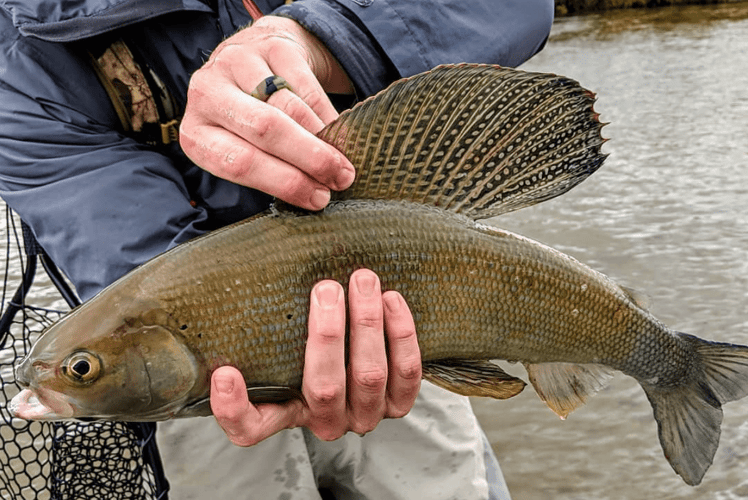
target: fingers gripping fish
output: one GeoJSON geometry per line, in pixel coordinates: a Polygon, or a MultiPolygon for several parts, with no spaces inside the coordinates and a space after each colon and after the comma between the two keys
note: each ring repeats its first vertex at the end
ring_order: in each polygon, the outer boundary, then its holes
{"type": "Polygon", "coordinates": [[[344,283],[355,269],[365,267],[377,272],[384,287],[402,292],[415,316],[426,379],[460,394],[508,398],[520,392],[526,384],[488,361],[494,359],[523,362],[533,388],[552,410],[564,418],[602,386],[613,369],[637,379],[651,402],[666,459],[688,484],[697,485],[711,464],[719,439],[723,403],[744,397],[748,389],[748,347],[711,342],[671,330],[652,317],[636,295],[563,253],[518,235],[479,222],[565,193],[602,166],[600,123],[593,109],[594,96],[568,78],[481,65],[444,66],[399,82],[341,115],[319,135],[344,153],[357,168],[357,180],[319,213],[306,213],[278,204],[265,213],[181,245],[139,267],[66,316],[44,333],[16,371],[17,382],[26,388],[10,404],[17,417],[34,419],[89,418],[136,421],[207,415],[211,371],[228,363],[242,370],[253,402],[280,401],[299,396],[310,291],[315,282],[329,277],[344,283]]]}

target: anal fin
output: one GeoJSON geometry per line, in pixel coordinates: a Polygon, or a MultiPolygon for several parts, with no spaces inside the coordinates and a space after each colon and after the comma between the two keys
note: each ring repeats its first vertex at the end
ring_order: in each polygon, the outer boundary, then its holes
{"type": "Polygon", "coordinates": [[[450,359],[442,360],[423,362],[423,378],[436,385],[452,392],[466,396],[478,396],[491,397],[497,399],[508,399],[520,393],[525,388],[525,382],[504,372],[500,367],[487,360],[475,360],[450,359]]]}
{"type": "Polygon", "coordinates": [[[560,417],[564,419],[574,410],[586,403],[587,399],[601,389],[612,375],[612,370],[601,365],[591,364],[584,365],[568,363],[545,363],[541,364],[525,364],[530,381],[539,397],[560,417]]]}

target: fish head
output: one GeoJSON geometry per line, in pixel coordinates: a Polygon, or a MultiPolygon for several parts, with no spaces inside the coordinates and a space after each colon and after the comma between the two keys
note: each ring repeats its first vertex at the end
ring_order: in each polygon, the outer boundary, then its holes
{"type": "Polygon", "coordinates": [[[133,301],[127,301],[130,305],[124,308],[119,301],[109,309],[100,307],[98,302],[89,302],[71,312],[43,333],[16,369],[16,381],[23,389],[9,404],[10,412],[20,418],[32,420],[61,420],[66,419],[144,421],[166,420],[173,417],[192,401],[204,397],[209,391],[209,376],[184,341],[174,320],[164,310],[147,303],[133,305],[133,301]]]}

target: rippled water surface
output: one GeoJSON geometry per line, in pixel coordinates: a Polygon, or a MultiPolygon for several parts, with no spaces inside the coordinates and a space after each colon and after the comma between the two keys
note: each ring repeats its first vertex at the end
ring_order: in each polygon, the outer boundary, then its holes
{"type": "MultiPolygon", "coordinates": [[[[651,311],[674,329],[717,340],[748,344],[748,3],[610,12],[600,15],[557,19],[547,48],[522,68],[564,74],[597,93],[601,120],[610,123],[602,133],[611,140],[604,146],[609,157],[604,167],[572,192],[553,201],[493,220],[498,225],[552,245],[651,298],[651,311]]],[[[673,473],[662,454],[649,403],[636,382],[620,374],[611,385],[563,422],[544,406],[530,388],[509,402],[474,400],[474,405],[497,452],[514,499],[748,499],[748,399],[726,405],[720,449],[701,486],[691,488],[673,473]]],[[[522,368],[510,367],[515,373],[524,375],[522,368]]]]}

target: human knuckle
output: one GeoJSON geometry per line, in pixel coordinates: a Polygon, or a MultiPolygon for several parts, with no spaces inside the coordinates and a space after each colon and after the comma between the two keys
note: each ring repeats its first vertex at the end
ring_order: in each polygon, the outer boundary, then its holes
{"type": "Polygon", "coordinates": [[[316,110],[320,108],[326,104],[327,97],[317,89],[313,89],[301,96],[301,98],[311,109],[316,110]]]}
{"type": "Polygon", "coordinates": [[[357,386],[369,392],[378,392],[383,390],[386,386],[388,375],[386,368],[375,367],[364,370],[352,370],[352,382],[357,386]]]}
{"type": "Polygon", "coordinates": [[[251,432],[247,431],[243,426],[241,416],[238,412],[224,410],[223,412],[215,415],[218,422],[231,442],[239,446],[251,446],[254,442],[254,438],[251,432]]]}
{"type": "Polygon", "coordinates": [[[197,105],[204,100],[206,93],[203,86],[203,79],[199,77],[197,72],[192,78],[188,87],[187,94],[187,104],[185,110],[185,116],[189,116],[198,107],[197,105]]]}
{"type": "Polygon", "coordinates": [[[181,123],[179,130],[179,143],[183,150],[189,157],[193,158],[198,152],[197,142],[193,136],[193,129],[191,124],[181,123]]]}
{"type": "Polygon", "coordinates": [[[290,51],[298,52],[300,49],[299,43],[292,36],[286,33],[282,37],[275,34],[268,36],[264,39],[265,52],[269,60],[279,60],[288,59],[290,51]]]}
{"type": "Polygon", "coordinates": [[[232,73],[234,65],[237,59],[244,61],[246,60],[246,53],[240,44],[234,43],[229,41],[225,41],[214,50],[210,57],[211,66],[213,71],[232,73]]]}
{"type": "Polygon", "coordinates": [[[247,127],[252,136],[261,141],[269,141],[274,135],[276,128],[275,124],[269,115],[265,114],[262,114],[247,122],[247,127]]]}
{"type": "Polygon", "coordinates": [[[247,148],[237,145],[221,151],[219,158],[219,163],[212,173],[229,180],[236,181],[246,184],[251,184],[253,179],[256,175],[259,167],[256,160],[256,151],[251,148],[247,148]]]}
{"type": "Polygon", "coordinates": [[[194,129],[197,127],[197,121],[192,113],[187,114],[186,111],[190,109],[189,104],[185,111],[185,115],[179,124],[180,142],[181,144],[181,136],[185,136],[189,137],[194,129]]]}
{"type": "Polygon", "coordinates": [[[341,328],[325,327],[327,328],[320,331],[315,334],[315,338],[321,345],[326,346],[338,346],[345,336],[345,331],[341,328]]]}
{"type": "Polygon", "coordinates": [[[398,377],[407,381],[419,381],[422,377],[422,365],[419,358],[410,358],[396,363],[394,369],[398,377]]]}
{"type": "Polygon", "coordinates": [[[338,439],[344,435],[343,431],[337,429],[333,429],[325,427],[318,427],[311,430],[320,440],[327,441],[333,441],[338,439]]]}
{"type": "Polygon", "coordinates": [[[398,326],[398,327],[389,329],[388,334],[391,341],[396,342],[402,345],[408,345],[417,339],[417,333],[415,328],[412,323],[408,324],[398,326]]]}
{"type": "Polygon", "coordinates": [[[355,323],[357,326],[367,330],[371,330],[383,332],[383,321],[381,312],[372,307],[359,307],[356,316],[355,323]]]}
{"type": "Polygon", "coordinates": [[[334,159],[328,147],[322,144],[317,144],[308,149],[306,157],[311,172],[317,177],[321,177],[323,173],[327,173],[329,177],[333,177],[337,172],[331,171],[331,165],[335,164],[334,159]]]}
{"type": "Polygon", "coordinates": [[[413,406],[420,390],[420,383],[417,384],[402,386],[394,390],[391,387],[388,391],[386,399],[387,405],[386,418],[399,418],[404,416],[409,413],[413,406]]]}
{"type": "Polygon", "coordinates": [[[202,97],[206,95],[206,89],[210,89],[210,79],[209,68],[203,67],[195,71],[191,77],[188,85],[187,94],[187,100],[188,104],[192,101],[201,99],[202,97]]]}
{"type": "Polygon", "coordinates": [[[250,168],[252,156],[251,152],[249,152],[238,146],[226,148],[222,153],[221,158],[224,169],[231,171],[237,170],[237,161],[241,158],[246,165],[243,170],[250,168]]]}
{"type": "Polygon", "coordinates": [[[341,383],[331,383],[308,388],[307,398],[311,404],[318,406],[329,406],[334,404],[341,399],[345,397],[345,385],[341,383]]]}
{"type": "Polygon", "coordinates": [[[298,97],[291,93],[286,91],[279,91],[271,96],[272,101],[269,101],[272,105],[288,116],[301,126],[307,128],[312,120],[310,118],[310,111],[302,101],[298,97]]]}
{"type": "Polygon", "coordinates": [[[334,414],[324,414],[320,416],[319,415],[305,425],[315,436],[324,441],[332,441],[337,439],[345,434],[347,425],[346,418],[339,419],[340,415],[334,414]]]}
{"type": "Polygon", "coordinates": [[[294,96],[287,92],[283,92],[279,90],[271,95],[268,101],[275,107],[290,117],[295,118],[299,110],[300,104],[294,96]]]}
{"type": "Polygon", "coordinates": [[[409,413],[411,409],[411,405],[394,404],[394,403],[389,406],[385,416],[388,418],[400,418],[405,417],[409,413]]]}
{"type": "Polygon", "coordinates": [[[228,434],[229,440],[235,445],[241,447],[249,447],[254,445],[258,442],[253,436],[246,434],[235,434],[237,435],[228,434]]]}
{"type": "Polygon", "coordinates": [[[379,418],[360,418],[352,421],[350,425],[350,431],[362,435],[370,432],[374,430],[377,426],[381,419],[379,418]]]}

